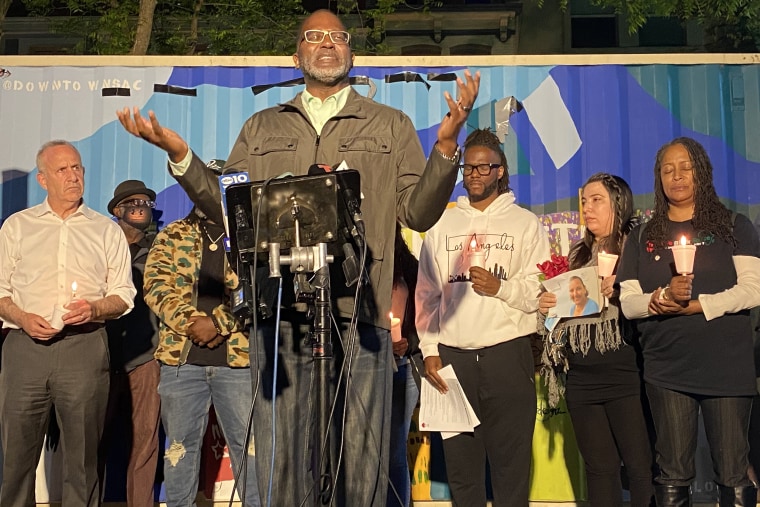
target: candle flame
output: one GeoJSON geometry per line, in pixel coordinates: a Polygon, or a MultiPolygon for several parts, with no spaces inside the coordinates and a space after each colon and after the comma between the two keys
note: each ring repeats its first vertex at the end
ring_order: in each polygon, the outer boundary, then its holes
{"type": "Polygon", "coordinates": [[[77,282],[75,281],[73,281],[71,285],[71,289],[73,293],[76,293],[77,289],[77,282]]]}
{"type": "Polygon", "coordinates": [[[391,321],[392,321],[394,317],[392,312],[389,312],[389,317],[391,321]]]}
{"type": "Polygon", "coordinates": [[[681,245],[684,246],[688,243],[687,242],[685,236],[682,236],[680,242],[681,245]]]}
{"type": "Polygon", "coordinates": [[[476,239],[475,241],[474,237],[470,243],[470,248],[472,249],[476,249],[478,245],[477,244],[476,239]]]}
{"type": "Polygon", "coordinates": [[[603,249],[601,252],[602,255],[606,255],[606,253],[603,249]]]}

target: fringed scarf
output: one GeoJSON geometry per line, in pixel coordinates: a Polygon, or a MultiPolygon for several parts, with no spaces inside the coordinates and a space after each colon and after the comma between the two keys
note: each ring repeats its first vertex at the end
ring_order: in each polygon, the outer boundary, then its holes
{"type": "Polygon", "coordinates": [[[593,331],[593,347],[602,354],[611,350],[617,350],[624,344],[619,319],[620,313],[618,300],[614,297],[609,304],[599,315],[561,320],[550,333],[544,326],[545,316],[538,311],[538,331],[543,337],[543,347],[541,373],[548,388],[548,400],[551,407],[556,407],[565,392],[565,378],[569,367],[566,348],[568,345],[573,353],[587,354],[592,344],[592,329],[593,331]]]}

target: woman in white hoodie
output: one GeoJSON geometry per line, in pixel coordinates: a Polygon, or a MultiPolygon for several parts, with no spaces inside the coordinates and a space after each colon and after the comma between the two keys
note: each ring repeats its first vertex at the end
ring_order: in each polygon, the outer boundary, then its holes
{"type": "Polygon", "coordinates": [[[549,242],[544,228],[534,214],[518,206],[509,186],[506,158],[495,135],[487,130],[475,130],[466,140],[462,170],[467,197],[459,197],[455,207],[447,209],[437,224],[427,232],[422,248],[415,301],[417,306],[416,322],[428,381],[442,393],[449,388],[437,372],[444,366],[451,364],[481,424],[471,433],[461,433],[443,441],[448,480],[455,506],[486,506],[485,472],[487,460],[490,465],[494,507],[528,505],[531,448],[536,406],[533,359],[529,335],[534,332],[539,285],[537,265],[549,257],[549,242]]]}

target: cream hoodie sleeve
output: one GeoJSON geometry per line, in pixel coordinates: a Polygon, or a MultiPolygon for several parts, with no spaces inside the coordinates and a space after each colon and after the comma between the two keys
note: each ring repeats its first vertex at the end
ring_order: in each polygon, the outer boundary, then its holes
{"type": "Polygon", "coordinates": [[[530,227],[527,227],[522,239],[523,243],[523,248],[520,254],[521,265],[519,274],[507,280],[501,280],[501,287],[495,296],[511,307],[529,313],[536,311],[538,306],[538,296],[540,292],[540,283],[539,278],[540,270],[537,266],[550,258],[550,247],[547,233],[537,216],[530,227]]]}
{"type": "Polygon", "coordinates": [[[426,233],[420,255],[417,285],[415,292],[415,301],[416,309],[415,322],[420,341],[420,349],[424,357],[439,355],[438,349],[440,326],[440,306],[442,294],[441,272],[435,257],[436,231],[432,229],[426,233]]]}

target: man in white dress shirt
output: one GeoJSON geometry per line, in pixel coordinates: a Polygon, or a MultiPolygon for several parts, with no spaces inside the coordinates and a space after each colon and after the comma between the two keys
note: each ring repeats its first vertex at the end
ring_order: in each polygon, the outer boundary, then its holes
{"type": "Polygon", "coordinates": [[[47,193],[46,201],[10,216],[0,231],[0,317],[11,330],[6,338],[0,370],[0,433],[5,456],[0,493],[0,507],[34,505],[35,471],[42,447],[51,405],[55,404],[64,455],[62,500],[64,506],[97,506],[99,502],[97,463],[99,442],[103,427],[109,387],[109,364],[104,320],[120,317],[131,309],[136,292],[132,282],[129,248],[123,233],[116,223],[86,206],[83,201],[85,171],[79,152],[67,141],[50,141],[42,146],[37,155],[37,181],[47,193]]]}

